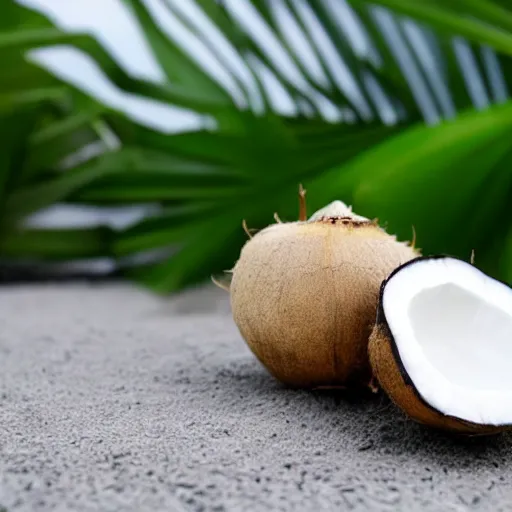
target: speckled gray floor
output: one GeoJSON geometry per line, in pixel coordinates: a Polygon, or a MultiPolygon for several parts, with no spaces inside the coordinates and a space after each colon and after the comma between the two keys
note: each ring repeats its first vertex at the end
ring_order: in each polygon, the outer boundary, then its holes
{"type": "Polygon", "coordinates": [[[226,296],[212,287],[189,292],[165,301],[125,285],[74,285],[0,288],[0,507],[9,511],[179,511],[367,511],[501,511],[512,511],[512,438],[506,435],[485,439],[462,440],[430,431],[406,420],[385,398],[287,390],[270,378],[250,354],[232,323],[226,296]]]}

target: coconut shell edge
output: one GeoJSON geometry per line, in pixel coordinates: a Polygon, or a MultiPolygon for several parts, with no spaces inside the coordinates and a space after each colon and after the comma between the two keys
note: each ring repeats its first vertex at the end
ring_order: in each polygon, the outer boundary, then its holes
{"type": "MultiPolygon", "coordinates": [[[[387,322],[383,308],[383,291],[389,278],[382,283],[378,305],[376,322],[369,339],[368,350],[369,359],[373,374],[380,386],[399,409],[416,422],[435,428],[467,435],[486,435],[499,433],[512,427],[508,425],[490,425],[478,424],[444,414],[434,408],[424,400],[406,371],[400,357],[396,343],[387,322]]],[[[412,263],[408,262],[404,266],[412,263]]]]}

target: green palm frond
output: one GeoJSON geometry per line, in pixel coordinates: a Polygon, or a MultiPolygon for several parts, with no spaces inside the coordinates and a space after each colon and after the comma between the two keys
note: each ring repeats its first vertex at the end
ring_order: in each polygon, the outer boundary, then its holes
{"type": "Polygon", "coordinates": [[[306,185],[311,211],[334,199],[343,199],[364,215],[378,217],[402,238],[409,238],[413,224],[424,252],[444,252],[467,258],[473,248],[482,267],[501,278],[510,279],[512,266],[506,259],[511,224],[506,209],[511,196],[508,140],[512,119],[506,88],[511,85],[512,11],[505,2],[485,0],[374,0],[349,0],[342,8],[359,27],[364,49],[348,34],[332,11],[334,3],[326,0],[253,0],[247,4],[273,47],[288,64],[284,66],[225,2],[196,0],[197,11],[222,39],[215,41],[173,1],[126,0],[166,78],[160,83],[131,77],[90,35],[64,34],[40,16],[16,6],[23,23],[1,26],[0,53],[13,61],[13,74],[0,81],[0,115],[12,141],[0,166],[3,206],[0,256],[54,259],[109,255],[119,260],[122,270],[161,292],[168,292],[232,266],[243,241],[242,218],[256,229],[269,224],[276,210],[284,220],[295,220],[297,183],[306,185]],[[90,56],[116,87],[149,100],[188,109],[206,116],[203,130],[170,135],[137,123],[121,112],[60,81],[22,58],[25,51],[54,44],[70,44],[90,56]],[[63,231],[60,245],[55,231],[33,233],[22,226],[23,219],[49,205],[63,202],[81,205],[157,204],[157,212],[125,229],[86,235],[73,251],[74,230],[63,231]],[[164,20],[170,15],[203,47],[223,74],[224,82],[169,33],[164,20]],[[103,142],[98,126],[106,126],[119,142],[119,147],[102,146],[102,152],[62,173],[62,159],[89,142],[103,142]],[[280,87],[294,109],[283,111],[268,87],[269,76],[280,87]],[[290,35],[289,26],[302,36],[299,46],[290,35]],[[21,132],[10,130],[13,115],[21,132]],[[30,120],[21,123],[23,110],[30,120]],[[229,48],[230,57],[218,48],[229,48]],[[22,154],[23,162],[13,160],[22,154]]]}
{"type": "MultiPolygon", "coordinates": [[[[91,113],[78,110],[76,104],[77,95],[72,94],[68,87],[46,71],[28,62],[25,57],[25,50],[61,34],[44,17],[11,3],[2,8],[2,19],[0,23],[0,58],[3,70],[0,76],[0,129],[2,144],[0,155],[0,196],[1,200],[0,233],[0,254],[2,259],[35,258],[54,258],[58,252],[61,258],[90,257],[93,238],[97,230],[79,230],[64,232],[54,233],[53,240],[60,240],[55,244],[49,243],[52,235],[49,231],[28,230],[22,227],[25,212],[31,212],[53,204],[54,193],[47,198],[37,197],[34,204],[15,204],[18,191],[51,179],[62,172],[61,161],[87,145],[103,143],[94,124],[97,120],[91,113]],[[11,215],[11,208],[21,211],[21,215],[11,215]]],[[[95,242],[94,255],[109,255],[110,242],[105,241],[104,229],[100,229],[102,243],[95,242]]]]}

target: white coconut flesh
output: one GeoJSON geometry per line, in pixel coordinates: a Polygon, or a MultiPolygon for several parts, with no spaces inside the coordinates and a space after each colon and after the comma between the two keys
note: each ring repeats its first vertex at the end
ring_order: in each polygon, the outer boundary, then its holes
{"type": "Polygon", "coordinates": [[[404,370],[425,402],[441,413],[479,424],[500,425],[512,423],[512,289],[486,275],[468,263],[452,258],[418,259],[403,267],[389,279],[383,290],[382,307],[404,370]]]}

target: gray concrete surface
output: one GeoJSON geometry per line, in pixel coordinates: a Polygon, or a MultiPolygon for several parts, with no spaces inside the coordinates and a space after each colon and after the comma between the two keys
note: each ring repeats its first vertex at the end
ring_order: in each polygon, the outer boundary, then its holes
{"type": "Polygon", "coordinates": [[[269,377],[247,350],[231,320],[226,295],[210,287],[163,300],[126,285],[97,285],[76,284],[0,288],[0,508],[9,511],[168,511],[400,511],[512,511],[512,440],[510,436],[465,440],[433,432],[406,420],[385,398],[328,392],[306,392],[286,389],[269,377]]]}

